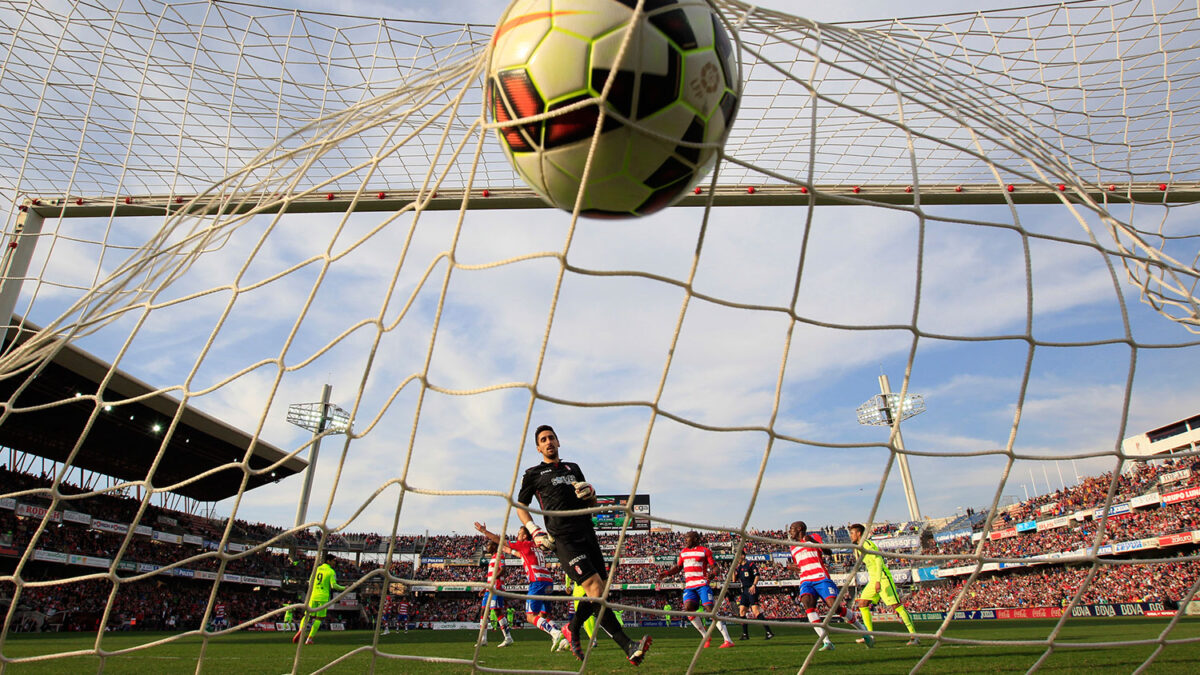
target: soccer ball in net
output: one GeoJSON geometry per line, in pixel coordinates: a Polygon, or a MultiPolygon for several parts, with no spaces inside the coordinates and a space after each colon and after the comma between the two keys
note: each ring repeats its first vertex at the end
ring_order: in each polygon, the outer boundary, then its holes
{"type": "Polygon", "coordinates": [[[573,212],[591,154],[591,165],[582,194],[581,214],[596,217],[630,217],[651,214],[677,201],[711,169],[732,124],[737,107],[740,82],[732,44],[720,19],[703,0],[646,0],[644,14],[635,20],[636,0],[514,0],[497,25],[488,72],[487,107],[493,122],[502,124],[549,113],[546,119],[496,128],[500,143],[522,179],[551,205],[573,212]],[[593,153],[593,139],[598,122],[603,127],[593,153]]]}

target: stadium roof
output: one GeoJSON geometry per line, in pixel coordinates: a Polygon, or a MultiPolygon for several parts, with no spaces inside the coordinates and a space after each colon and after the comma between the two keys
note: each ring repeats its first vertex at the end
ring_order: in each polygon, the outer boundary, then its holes
{"type": "MultiPolygon", "coordinates": [[[[66,461],[81,436],[95,405],[92,398],[68,402],[76,394],[95,394],[112,366],[68,343],[30,380],[31,368],[0,378],[0,400],[18,409],[0,424],[0,445],[59,462],[66,461]],[[33,410],[28,408],[66,400],[65,404],[33,410]],[[28,382],[14,401],[14,392],[28,382]]],[[[71,466],[129,481],[144,481],[163,443],[164,432],[180,408],[180,401],[116,369],[105,388],[105,400],[131,400],[97,416],[71,466]],[[161,432],[154,431],[154,424],[161,424],[161,432]]],[[[156,487],[171,485],[230,462],[241,461],[253,437],[187,405],[151,480],[156,487]]],[[[201,501],[218,501],[238,493],[243,474],[238,468],[228,468],[171,491],[201,501]]],[[[304,470],[308,462],[295,456],[281,463],[272,474],[250,475],[247,490],[304,470]]],[[[285,452],[258,439],[249,463],[251,469],[262,469],[285,458],[285,452]]],[[[39,329],[15,316],[4,335],[3,349],[7,351],[22,324],[17,343],[25,341],[39,329]]]]}

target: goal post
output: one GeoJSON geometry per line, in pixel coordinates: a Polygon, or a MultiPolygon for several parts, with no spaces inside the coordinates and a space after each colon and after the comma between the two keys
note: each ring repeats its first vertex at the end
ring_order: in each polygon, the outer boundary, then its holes
{"type": "MultiPolygon", "coordinates": [[[[1194,3],[1147,0],[1063,4],[829,25],[731,0],[707,0],[731,32],[743,78],[737,120],[712,175],[669,210],[637,221],[592,221],[549,209],[508,163],[486,110],[483,82],[493,28],[277,9],[221,0],[103,5],[0,0],[0,23],[18,35],[0,53],[0,205],[8,207],[0,268],[0,315],[46,327],[0,356],[0,379],[28,384],[55,345],[69,340],[170,394],[301,457],[321,440],[287,428],[286,406],[331,383],[353,424],[326,446],[292,527],[299,491],[280,484],[240,490],[206,551],[176,542],[143,546],[155,480],[149,465],[133,521],[100,531],[116,552],[50,568],[66,544],[52,518],[105,496],[65,490],[65,472],[18,494],[42,515],[13,572],[0,580],[16,601],[55,586],[102,592],[101,617],[120,614],[125,593],[187,574],[204,621],[131,648],[143,652],[188,636],[203,638],[202,658],[230,632],[209,623],[218,604],[243,602],[254,580],[284,583],[306,576],[270,557],[301,542],[327,552],[333,540],[366,532],[384,542],[334,603],[375,588],[441,586],[462,600],[489,580],[436,579],[400,553],[399,538],[450,518],[512,532],[521,471],[538,460],[529,433],[548,420],[603,494],[655,495],[655,511],[637,517],[783,552],[786,521],[877,523],[909,506],[951,522],[956,497],[987,515],[968,536],[915,546],[883,552],[914,580],[956,580],[914,669],[925,667],[945,644],[985,644],[956,632],[950,618],[1002,565],[1086,566],[1056,625],[1039,638],[1004,642],[1041,649],[1032,668],[1050,665],[1072,646],[1062,629],[1111,567],[1167,565],[1168,544],[1149,559],[1113,559],[1104,516],[1080,545],[1021,559],[994,545],[1014,493],[1028,506],[1053,492],[1047,467],[1066,460],[1107,476],[1092,511],[1133,503],[1120,472],[1162,460],[1128,453],[1122,439],[1197,411],[1187,394],[1200,330],[1197,204],[1200,199],[1200,116],[1195,112],[1200,26],[1194,3]],[[885,433],[859,429],[851,412],[886,366],[900,398],[925,391],[930,413],[885,433]],[[660,478],[686,462],[706,499],[682,496],[660,478]]],[[[139,402],[102,389],[31,404],[18,393],[3,404],[0,425],[47,406],[91,405],[96,415],[139,402]]],[[[402,645],[382,643],[379,616],[371,639],[336,658],[421,659],[402,645]]],[[[67,651],[13,657],[15,600],[0,635],[0,664],[74,657],[67,651]]],[[[630,587],[602,599],[606,606],[665,616],[630,587]]],[[[233,630],[282,621],[282,605],[233,617],[233,630]]],[[[1196,638],[1176,638],[1177,614],[1140,667],[1196,638]]],[[[612,548],[614,584],[624,557],[643,561],[624,527],[612,548]]],[[[446,658],[474,668],[485,654],[474,642],[446,658]]],[[[226,457],[248,477],[271,470],[226,457]]],[[[851,559],[838,579],[852,582],[862,565],[851,559]]],[[[91,655],[109,659],[101,626],[91,655]]],[[[1171,460],[1200,455],[1194,443],[1171,460]]],[[[730,573],[718,593],[733,598],[730,573]]]]}

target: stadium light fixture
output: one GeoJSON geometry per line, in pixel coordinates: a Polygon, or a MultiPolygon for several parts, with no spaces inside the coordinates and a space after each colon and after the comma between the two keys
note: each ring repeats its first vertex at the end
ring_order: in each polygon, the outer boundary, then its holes
{"type": "Polygon", "coordinates": [[[923,395],[910,393],[903,395],[891,392],[887,376],[881,374],[879,378],[880,394],[876,395],[858,407],[857,416],[860,424],[874,426],[887,426],[892,428],[895,448],[910,519],[914,521],[921,520],[919,507],[899,427],[899,423],[926,411],[923,395]]]}
{"type": "Polygon", "coordinates": [[[287,416],[288,422],[310,431],[313,435],[312,446],[308,465],[305,470],[305,479],[296,515],[295,527],[305,522],[314,473],[319,453],[321,438],[325,435],[347,433],[351,423],[349,412],[329,402],[332,387],[326,383],[323,388],[322,399],[319,403],[294,404],[289,406],[287,416]]]}

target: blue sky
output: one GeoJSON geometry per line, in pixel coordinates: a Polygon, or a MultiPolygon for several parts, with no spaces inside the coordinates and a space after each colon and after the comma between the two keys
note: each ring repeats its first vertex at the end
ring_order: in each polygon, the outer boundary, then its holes
{"type": "MultiPolygon", "coordinates": [[[[398,531],[465,532],[476,519],[498,526],[506,514],[500,497],[454,494],[478,489],[506,495],[536,455],[522,431],[532,400],[527,384],[534,376],[560,266],[548,256],[487,268],[487,264],[565,249],[569,265],[595,272],[639,272],[659,278],[568,273],[563,279],[529,421],[556,426],[566,458],[578,461],[601,493],[649,492],[656,517],[717,527],[781,528],[795,518],[825,525],[867,520],[888,458],[886,430],[857,425],[854,409],[877,392],[877,376],[885,372],[898,392],[911,364],[910,390],[924,395],[929,411],[903,425],[904,437],[911,463],[922,511],[934,517],[989,505],[996,494],[1021,497],[1060,483],[1113,468],[1112,455],[1057,462],[1016,461],[1003,488],[1004,449],[1039,458],[1110,454],[1123,437],[1196,413],[1200,406],[1193,379],[1200,366],[1196,337],[1139,302],[1123,271],[1090,245],[1079,219],[1059,206],[927,207],[924,221],[902,210],[847,206],[815,209],[799,207],[714,209],[700,241],[702,209],[678,207],[636,222],[580,221],[572,232],[568,214],[550,210],[469,212],[456,239],[456,214],[434,213],[388,221],[385,214],[285,218],[254,252],[270,221],[260,218],[225,239],[158,300],[206,292],[182,304],[163,303],[150,312],[119,366],[160,387],[188,380],[198,406],[291,452],[307,435],[283,421],[287,403],[317,401],[323,382],[333,384],[334,402],[351,409],[361,386],[353,441],[325,440],[309,516],[353,532],[391,530],[402,490],[394,484],[371,496],[384,481],[402,478],[419,492],[404,493],[398,531]],[[459,266],[449,275],[427,381],[458,396],[426,391],[408,378],[423,369],[452,245],[459,266]],[[288,336],[320,270],[318,257],[328,250],[336,259],[289,344],[288,336]],[[763,309],[734,309],[688,295],[681,289],[694,268],[694,292],[763,309]],[[237,277],[242,288],[225,323],[215,328],[232,295],[223,284],[237,277]],[[703,431],[669,417],[712,428],[774,428],[778,439],[756,430],[703,431]],[[312,359],[303,369],[284,372],[266,361],[282,354],[288,367],[312,359]],[[367,320],[379,315],[390,328],[378,338],[367,320]],[[1126,344],[1122,303],[1138,350],[1126,344]],[[646,405],[662,385],[657,419],[646,405]],[[343,466],[336,491],[332,469],[343,466]],[[671,344],[682,311],[680,340],[671,344]]],[[[436,3],[295,3],[301,9],[450,21],[493,22],[496,4],[452,1],[436,3]]],[[[302,479],[295,477],[248,493],[236,510],[242,519],[290,525],[302,479]]],[[[95,268],[93,250],[64,238],[36,253],[59,278],[86,286],[95,268]]],[[[812,3],[817,21],[886,17],[893,3],[812,3]]],[[[133,324],[124,318],[81,344],[104,358],[114,359],[133,324]]],[[[895,471],[881,494],[876,520],[907,518],[895,471]]],[[[44,324],[63,308],[73,292],[45,288],[29,314],[44,324]]],[[[115,237],[135,245],[162,223],[126,220],[115,237]]],[[[928,14],[993,7],[999,3],[930,2],[921,6],[928,14]]],[[[1171,226],[1194,229],[1196,214],[1183,208],[1170,213],[1171,226]]],[[[1139,207],[1134,222],[1156,228],[1163,211],[1139,207]]],[[[104,225],[80,220],[59,227],[63,236],[104,225]]],[[[796,2],[761,5],[796,11],[796,2]]],[[[235,509],[231,501],[217,506],[223,516],[235,509]]]]}

